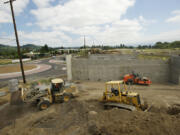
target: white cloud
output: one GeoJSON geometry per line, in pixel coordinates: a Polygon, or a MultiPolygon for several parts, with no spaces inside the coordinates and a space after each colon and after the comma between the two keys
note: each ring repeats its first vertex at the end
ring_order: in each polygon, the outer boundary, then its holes
{"type": "MultiPolygon", "coordinates": [[[[37,0],[32,0],[37,7],[37,8],[30,11],[31,13],[37,19],[32,23],[27,23],[26,26],[38,25],[41,29],[35,32],[18,31],[19,33],[21,44],[32,43],[40,45],[47,44],[53,46],[65,45],[70,46],[79,46],[83,45],[83,35],[86,35],[86,40],[88,45],[92,45],[93,41],[97,44],[119,44],[124,43],[129,45],[133,44],[144,43],[153,43],[159,41],[166,41],[179,40],[180,30],[165,32],[167,33],[160,33],[156,35],[152,35],[146,36],[145,31],[149,25],[156,23],[156,20],[148,19],[144,16],[140,15],[132,19],[126,19],[121,16],[125,15],[127,10],[135,4],[135,0],[70,0],[64,3],[63,4],[59,2],[58,4],[53,6],[52,4],[55,0],[37,0]]],[[[22,8],[17,11],[19,15],[23,10],[28,2],[23,4],[18,6],[22,8]]],[[[180,11],[178,9],[172,13],[176,16],[180,15],[180,11]]],[[[0,21],[4,20],[4,22],[8,22],[12,18],[3,18],[3,15],[0,21]]],[[[8,13],[10,8],[6,6],[6,10],[3,10],[3,12],[8,13]]],[[[170,21],[172,23],[172,17],[170,21]]],[[[1,17],[1,10],[0,15],[1,17]]]]}
{"type": "Polygon", "coordinates": [[[30,26],[34,25],[30,22],[25,24],[27,25],[25,26],[30,26]]]}
{"type": "MultiPolygon", "coordinates": [[[[11,12],[10,9],[10,5],[8,4],[2,4],[0,12],[0,18],[1,16],[0,21],[0,23],[8,23],[12,22],[11,12]]],[[[18,0],[14,2],[13,3],[14,9],[17,9],[13,11],[15,12],[15,15],[18,15],[23,12],[24,8],[25,9],[29,2],[29,0],[18,0]]],[[[1,1],[1,3],[5,2],[6,1],[1,1]]]]}
{"type": "Polygon", "coordinates": [[[0,11],[0,15],[1,19],[0,18],[0,23],[7,23],[11,22],[12,18],[9,12],[4,11],[0,11]]]}
{"type": "Polygon", "coordinates": [[[167,19],[166,22],[176,23],[180,23],[180,10],[176,10],[171,13],[174,15],[174,16],[167,19]]]}
{"type": "Polygon", "coordinates": [[[50,6],[50,2],[56,1],[54,0],[42,0],[44,1],[40,0],[32,0],[38,8],[45,8],[50,6]]]}
{"type": "Polygon", "coordinates": [[[89,41],[87,41],[87,44],[91,44],[90,45],[94,42],[92,41],[96,41],[97,44],[117,44],[130,42],[130,41],[139,37],[140,37],[140,32],[143,28],[137,19],[132,20],[128,20],[127,19],[123,20],[120,20],[110,24],[106,24],[105,26],[89,26],[76,29],[70,31],[74,34],[81,35],[80,39],[77,40],[80,41],[81,41],[81,45],[83,41],[82,38],[82,37],[84,33],[88,32],[88,35],[85,37],[89,38],[89,41]]]}
{"type": "Polygon", "coordinates": [[[133,36],[138,36],[137,32],[141,30],[142,28],[140,25],[139,19],[130,20],[124,19],[126,20],[121,20],[122,15],[124,15],[129,7],[133,6],[136,0],[100,0],[96,1],[92,0],[73,0],[69,1],[63,5],[59,4],[55,6],[50,5],[50,0],[46,1],[45,6],[39,5],[37,0],[33,2],[40,8],[30,11],[35,16],[37,20],[36,24],[42,28],[42,30],[51,29],[49,30],[56,31],[67,32],[73,34],[80,37],[72,40],[76,43],[77,42],[82,43],[81,35],[87,35],[87,38],[97,40],[101,40],[105,42],[109,39],[110,41],[112,38],[116,41],[119,41],[119,37],[123,37],[123,41],[133,36]],[[118,40],[114,39],[118,37],[118,40]]]}
{"type": "Polygon", "coordinates": [[[115,44],[126,43],[132,41],[132,40],[137,38],[141,35],[139,33],[143,28],[137,20],[120,20],[122,21],[117,21],[113,23],[112,24],[110,27],[106,27],[106,28],[103,32],[98,34],[97,39],[97,40],[100,39],[100,40],[105,42],[106,43],[111,44],[115,44]]]}
{"type": "Polygon", "coordinates": [[[1,33],[0,34],[0,44],[13,45],[15,45],[16,42],[15,41],[14,35],[12,36],[13,35],[9,36],[8,37],[7,33],[3,32],[1,33]]]}
{"type": "Polygon", "coordinates": [[[153,24],[157,22],[157,20],[149,20],[145,19],[142,15],[140,16],[138,17],[140,18],[138,18],[141,23],[145,25],[153,24]]]}
{"type": "Polygon", "coordinates": [[[87,44],[92,44],[93,40],[98,44],[121,44],[119,43],[132,44],[141,43],[146,41],[151,42],[155,41],[159,39],[169,39],[162,33],[155,35],[149,37],[145,36],[144,31],[146,30],[146,26],[151,24],[156,23],[156,20],[152,20],[146,19],[141,15],[138,17],[130,20],[128,19],[122,19],[122,15],[124,15],[129,7],[133,6],[136,0],[100,0],[96,1],[90,0],[71,0],[63,4],[58,4],[52,7],[51,3],[55,0],[46,0],[42,5],[40,0],[32,0],[37,6],[39,8],[31,10],[31,12],[36,18],[38,22],[34,22],[43,30],[41,32],[23,33],[22,35],[23,39],[35,41],[39,44],[39,42],[43,44],[48,43],[53,45],[57,45],[63,43],[70,45],[83,45],[83,35],[86,35],[87,44]],[[52,32],[42,32],[47,30],[52,32]]]}
{"type": "Polygon", "coordinates": [[[150,43],[154,43],[159,41],[164,42],[171,42],[177,40],[179,40],[180,38],[179,39],[180,35],[180,29],[178,30],[173,30],[165,32],[161,32],[158,34],[149,36],[143,35],[139,40],[138,38],[137,43],[143,43],[141,44],[145,43],[149,44],[150,43]]]}
{"type": "Polygon", "coordinates": [[[59,4],[55,6],[51,6],[44,8],[40,8],[36,10],[32,10],[31,13],[36,17],[38,21],[37,23],[40,27],[44,29],[50,27],[50,28],[64,25],[62,26],[77,28],[92,25],[98,25],[112,22],[120,19],[121,16],[126,13],[126,11],[129,7],[134,5],[135,1],[136,0],[97,0],[71,0],[63,5],[59,4]]]}
{"type": "Polygon", "coordinates": [[[30,0],[17,0],[13,2],[14,7],[16,15],[17,14],[18,15],[23,12],[27,5],[28,5],[29,1],[30,0]]]}
{"type": "Polygon", "coordinates": [[[64,42],[69,42],[73,43],[72,42],[71,38],[67,36],[63,33],[59,31],[43,32],[45,31],[41,32],[30,32],[18,31],[19,35],[19,38],[21,42],[22,40],[21,44],[33,43],[38,45],[42,45],[47,44],[52,46],[56,46],[60,45],[64,42]]]}

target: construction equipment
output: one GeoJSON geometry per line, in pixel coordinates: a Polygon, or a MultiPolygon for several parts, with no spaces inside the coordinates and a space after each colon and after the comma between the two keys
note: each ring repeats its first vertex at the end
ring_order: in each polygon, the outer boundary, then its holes
{"type": "Polygon", "coordinates": [[[147,105],[145,105],[141,104],[141,102],[139,94],[134,92],[127,91],[127,89],[126,85],[123,80],[119,80],[121,81],[110,81],[105,83],[105,92],[103,94],[102,101],[104,102],[104,106],[107,108],[108,107],[116,107],[125,109],[133,111],[136,110],[145,110],[147,107],[147,105]]]}
{"type": "Polygon", "coordinates": [[[146,77],[141,77],[140,75],[133,72],[131,73],[133,74],[126,74],[123,79],[126,84],[135,84],[150,85],[152,82],[146,77]]]}
{"type": "Polygon", "coordinates": [[[27,92],[26,91],[22,89],[21,92],[22,98],[25,103],[32,103],[32,102],[36,104],[39,110],[43,110],[47,109],[50,105],[50,104],[55,103],[60,103],[69,101],[72,97],[73,98],[72,90],[74,90],[75,92],[76,87],[71,85],[65,85],[63,80],[59,78],[51,80],[51,86],[50,88],[46,88],[42,90],[38,89],[33,89],[27,92]]]}

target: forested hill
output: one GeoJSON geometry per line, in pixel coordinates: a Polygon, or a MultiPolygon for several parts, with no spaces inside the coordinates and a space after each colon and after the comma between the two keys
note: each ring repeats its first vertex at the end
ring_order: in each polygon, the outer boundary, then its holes
{"type": "MultiPolygon", "coordinates": [[[[30,50],[39,49],[42,47],[40,46],[39,46],[32,44],[28,44],[21,46],[22,49],[26,49],[30,50]]],[[[0,50],[5,49],[10,49],[11,50],[16,49],[16,46],[12,46],[0,44],[0,50]]]]}

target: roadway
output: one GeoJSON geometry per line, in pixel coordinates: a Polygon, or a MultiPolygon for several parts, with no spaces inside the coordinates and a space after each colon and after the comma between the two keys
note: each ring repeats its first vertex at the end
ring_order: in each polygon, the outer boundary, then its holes
{"type": "MultiPolygon", "coordinates": [[[[64,67],[66,67],[66,65],[63,61],[63,57],[53,57],[55,58],[50,57],[52,58],[42,59],[44,60],[32,61],[28,63],[43,64],[50,65],[51,67],[51,68],[45,71],[31,74],[27,75],[26,76],[26,80],[29,81],[41,79],[52,78],[63,76],[67,75],[66,74],[66,70],[63,70],[64,67]],[[55,63],[49,62],[49,61],[51,60],[58,61],[62,61],[60,62],[55,63]]],[[[17,79],[22,80],[22,79],[21,75],[20,77],[13,77],[5,79],[0,79],[0,88],[5,86],[7,85],[9,80],[13,79],[17,79]]]]}

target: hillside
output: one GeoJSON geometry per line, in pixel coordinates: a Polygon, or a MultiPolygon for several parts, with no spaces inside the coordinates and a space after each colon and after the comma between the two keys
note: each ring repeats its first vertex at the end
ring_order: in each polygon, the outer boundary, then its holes
{"type": "MultiPolygon", "coordinates": [[[[38,46],[33,44],[27,44],[20,47],[23,49],[32,50],[36,49],[34,50],[39,49],[42,47],[40,46],[38,46]]],[[[0,44],[0,50],[6,50],[4,49],[11,50],[17,49],[16,48],[16,46],[13,46],[0,44]]]]}
{"type": "MultiPolygon", "coordinates": [[[[13,58],[18,58],[17,49],[17,47],[15,46],[6,45],[0,44],[0,58],[6,58],[13,59],[11,58],[15,59],[13,58]]],[[[31,44],[28,44],[21,46],[22,54],[32,51],[36,51],[42,48],[40,47],[42,46],[38,46],[31,44]]]]}
{"type": "Polygon", "coordinates": [[[7,45],[0,44],[0,50],[1,50],[4,49],[2,50],[7,49],[16,49],[16,47],[7,45]]]}
{"type": "Polygon", "coordinates": [[[42,47],[40,46],[39,46],[32,44],[25,44],[27,45],[24,45],[20,48],[31,50],[33,50],[36,49],[34,50],[39,49],[42,47]]]}

